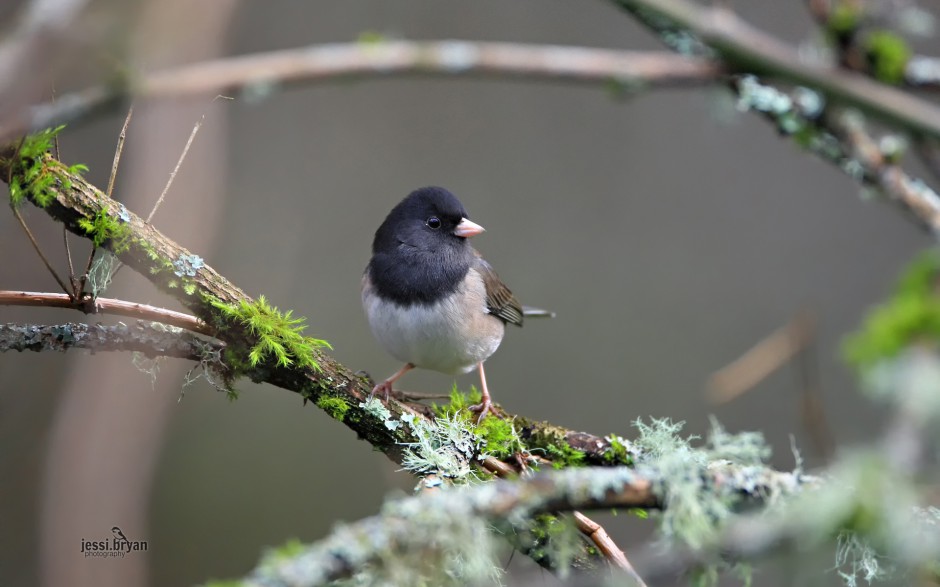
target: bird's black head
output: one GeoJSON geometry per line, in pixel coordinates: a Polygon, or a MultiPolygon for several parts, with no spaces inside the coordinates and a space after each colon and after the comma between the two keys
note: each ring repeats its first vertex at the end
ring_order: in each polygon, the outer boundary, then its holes
{"type": "Polygon", "coordinates": [[[373,244],[373,253],[387,253],[403,247],[424,251],[438,251],[445,248],[454,249],[469,248],[465,237],[454,233],[462,221],[470,217],[459,200],[448,190],[438,187],[426,187],[415,190],[394,207],[376,232],[373,244]]]}
{"type": "Polygon", "coordinates": [[[469,215],[456,197],[445,189],[438,187],[425,187],[414,191],[393,208],[375,234],[372,260],[369,266],[369,274],[373,284],[383,296],[403,304],[418,302],[431,304],[442,296],[455,290],[469,269],[475,257],[466,238],[481,233],[483,228],[469,221],[469,215]]]}

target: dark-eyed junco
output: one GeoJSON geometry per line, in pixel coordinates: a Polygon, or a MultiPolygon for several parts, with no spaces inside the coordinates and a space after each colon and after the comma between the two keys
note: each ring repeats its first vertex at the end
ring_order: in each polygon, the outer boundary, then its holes
{"type": "Polygon", "coordinates": [[[506,323],[522,326],[524,311],[519,302],[467,239],[483,232],[483,227],[469,220],[469,215],[455,195],[440,187],[426,187],[414,191],[394,207],[375,234],[371,258],[362,280],[362,301],[373,334],[387,352],[405,364],[398,372],[374,387],[372,395],[381,391],[387,399],[395,381],[415,367],[451,374],[466,373],[477,367],[480,375],[482,402],[472,408],[483,419],[492,406],[483,368],[484,361],[494,353],[502,341],[506,323]]]}

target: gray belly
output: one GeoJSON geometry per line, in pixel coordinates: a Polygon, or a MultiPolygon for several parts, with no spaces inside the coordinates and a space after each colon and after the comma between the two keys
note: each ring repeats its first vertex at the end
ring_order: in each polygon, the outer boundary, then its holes
{"type": "Polygon", "coordinates": [[[400,361],[414,364],[418,367],[450,374],[464,373],[473,369],[476,364],[486,359],[496,351],[504,334],[504,326],[501,320],[488,313],[485,302],[485,291],[482,280],[467,280],[474,285],[464,285],[448,300],[429,305],[419,305],[407,309],[394,303],[381,300],[374,293],[366,275],[363,280],[362,301],[373,334],[387,352],[400,361]]]}

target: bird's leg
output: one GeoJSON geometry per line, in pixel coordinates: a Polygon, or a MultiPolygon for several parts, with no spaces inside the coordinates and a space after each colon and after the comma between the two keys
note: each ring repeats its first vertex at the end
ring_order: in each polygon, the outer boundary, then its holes
{"type": "Polygon", "coordinates": [[[484,371],[483,362],[478,363],[478,369],[481,381],[482,395],[482,399],[481,403],[469,407],[470,411],[479,412],[477,424],[481,423],[488,412],[496,414],[493,410],[493,405],[488,390],[484,371]]]}
{"type": "Polygon", "coordinates": [[[386,403],[389,399],[389,396],[393,391],[392,387],[395,381],[396,381],[406,373],[415,367],[415,365],[411,363],[406,363],[400,370],[382,382],[376,385],[370,394],[368,399],[372,399],[377,392],[383,392],[386,403]]]}

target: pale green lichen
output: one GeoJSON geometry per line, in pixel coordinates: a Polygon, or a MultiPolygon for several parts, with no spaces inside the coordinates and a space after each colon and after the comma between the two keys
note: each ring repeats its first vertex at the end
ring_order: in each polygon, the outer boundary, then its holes
{"type": "Polygon", "coordinates": [[[399,420],[395,419],[392,414],[378,398],[374,397],[370,397],[364,402],[360,402],[358,406],[368,415],[381,421],[386,428],[392,431],[397,430],[402,424],[399,420]]]}
{"type": "Polygon", "coordinates": [[[743,499],[747,490],[766,489],[766,470],[763,461],[771,452],[759,433],[730,434],[713,420],[711,433],[703,444],[692,445],[699,437],[680,435],[685,423],[662,419],[651,419],[649,424],[638,419],[635,423],[640,435],[631,445],[637,451],[636,462],[637,471],[657,481],[654,490],[666,506],[658,515],[661,532],[665,538],[697,549],[709,544],[732,515],[734,507],[743,499]],[[709,473],[717,467],[727,467],[722,471],[735,476],[726,483],[718,484],[711,482],[709,473]]]}
{"type": "Polygon", "coordinates": [[[402,463],[403,468],[415,474],[424,475],[434,473],[447,478],[464,480],[474,476],[473,461],[479,454],[482,445],[481,438],[469,427],[463,419],[456,416],[441,417],[431,421],[421,418],[417,418],[412,414],[405,414],[401,419],[410,429],[417,441],[402,444],[406,447],[402,463]]]}

